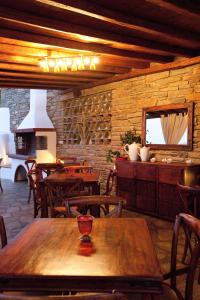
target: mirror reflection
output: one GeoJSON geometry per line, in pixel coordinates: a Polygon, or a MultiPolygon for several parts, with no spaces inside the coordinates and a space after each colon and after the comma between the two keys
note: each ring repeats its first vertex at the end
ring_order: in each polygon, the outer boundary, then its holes
{"type": "Polygon", "coordinates": [[[192,147],[192,141],[191,137],[192,131],[192,104],[191,103],[187,104],[176,104],[161,106],[151,107],[143,109],[143,138],[144,144],[148,145],[150,144],[159,146],[159,148],[175,148],[183,146],[184,148],[188,148],[192,147]]]}

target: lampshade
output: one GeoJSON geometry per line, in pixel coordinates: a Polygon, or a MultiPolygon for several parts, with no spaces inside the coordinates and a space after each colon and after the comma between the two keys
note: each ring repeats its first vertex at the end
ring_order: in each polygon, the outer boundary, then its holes
{"type": "Polygon", "coordinates": [[[82,56],[62,57],[60,58],[46,57],[39,61],[40,66],[42,67],[44,71],[62,72],[63,71],[77,71],[89,69],[90,70],[96,70],[96,66],[99,62],[99,57],[97,56],[86,56],[80,55],[82,56]]]}

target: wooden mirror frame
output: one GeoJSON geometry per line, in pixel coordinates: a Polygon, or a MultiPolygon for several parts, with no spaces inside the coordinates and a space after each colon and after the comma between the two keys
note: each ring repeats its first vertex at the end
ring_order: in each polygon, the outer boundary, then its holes
{"type": "Polygon", "coordinates": [[[142,125],[142,139],[143,145],[148,146],[149,146],[153,149],[158,149],[181,150],[192,150],[193,143],[192,139],[193,127],[193,104],[191,101],[190,103],[178,104],[172,104],[166,105],[156,106],[145,108],[143,108],[142,125]],[[188,141],[187,145],[163,144],[152,144],[146,143],[146,114],[150,112],[175,111],[179,112],[183,109],[187,109],[188,111],[188,128],[187,141],[188,141]]]}

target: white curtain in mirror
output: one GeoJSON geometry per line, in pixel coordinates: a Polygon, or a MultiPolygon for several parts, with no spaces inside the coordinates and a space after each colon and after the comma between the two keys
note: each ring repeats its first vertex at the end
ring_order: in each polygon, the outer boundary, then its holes
{"type": "Polygon", "coordinates": [[[173,113],[175,114],[170,114],[166,116],[167,115],[162,115],[160,119],[161,121],[161,125],[166,145],[167,144],[179,144],[180,141],[187,128],[188,124],[188,115],[185,113],[181,113],[177,114],[173,113]]]}

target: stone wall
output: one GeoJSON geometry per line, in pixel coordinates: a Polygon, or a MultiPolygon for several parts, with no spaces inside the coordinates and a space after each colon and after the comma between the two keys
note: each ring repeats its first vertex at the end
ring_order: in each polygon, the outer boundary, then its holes
{"type": "MultiPolygon", "coordinates": [[[[108,90],[112,90],[112,150],[121,150],[120,138],[120,134],[135,127],[138,133],[141,134],[142,116],[142,108],[157,105],[161,105],[173,103],[183,103],[192,101],[195,105],[194,112],[193,151],[173,151],[167,150],[152,151],[159,158],[168,157],[191,158],[195,162],[200,162],[200,151],[199,147],[200,143],[200,64],[183,68],[178,70],[166,71],[160,73],[134,78],[113,83],[92,88],[82,91],[83,96],[102,92],[108,90]]],[[[75,145],[71,146],[66,144],[58,144],[58,153],[62,155],[75,155],[84,159],[87,159],[102,169],[108,169],[111,165],[108,166],[106,159],[106,154],[110,146],[99,146],[91,145],[87,146],[79,145],[75,145]]],[[[60,110],[60,114],[57,109],[57,114],[62,115],[62,105],[58,104],[69,96],[63,92],[62,96],[57,96],[57,92],[53,92],[57,100],[57,105],[60,110]]],[[[59,122],[59,138],[61,138],[60,143],[62,143],[62,123],[58,118],[54,123],[57,128],[56,122],[59,122]]]]}
{"type": "MultiPolygon", "coordinates": [[[[63,102],[67,99],[73,100],[73,95],[63,91],[48,91],[48,112],[57,130],[57,155],[76,156],[82,160],[87,159],[96,169],[101,169],[103,178],[105,178],[108,170],[113,165],[106,162],[106,155],[111,146],[113,150],[121,150],[120,138],[120,134],[135,127],[139,135],[141,133],[142,115],[142,108],[157,105],[176,103],[194,102],[194,120],[193,143],[193,151],[169,151],[161,150],[152,152],[160,159],[167,157],[191,158],[195,162],[200,163],[200,69],[200,64],[171,71],[165,71],[160,73],[138,77],[83,90],[82,96],[94,94],[109,90],[112,91],[112,145],[69,145],[64,142],[63,123],[63,117],[64,107],[63,102]]],[[[9,106],[11,109],[11,128],[20,123],[28,110],[28,100],[27,91],[20,90],[2,89],[2,106],[9,106]]]]}

